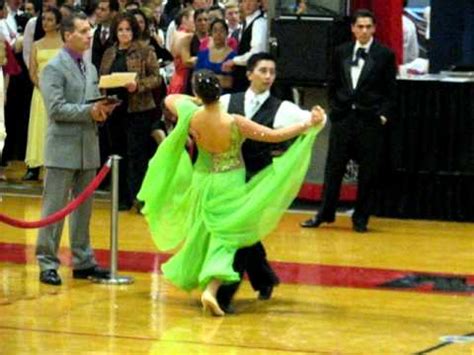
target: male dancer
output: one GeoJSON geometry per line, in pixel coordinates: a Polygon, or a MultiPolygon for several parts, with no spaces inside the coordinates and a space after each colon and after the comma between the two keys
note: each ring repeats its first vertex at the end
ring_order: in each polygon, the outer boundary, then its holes
{"type": "MultiPolygon", "coordinates": [[[[249,58],[247,66],[247,76],[250,82],[250,87],[244,92],[221,96],[221,104],[230,113],[243,115],[261,124],[274,128],[281,128],[297,122],[305,122],[311,119],[311,112],[301,109],[296,105],[288,101],[281,101],[270,94],[270,89],[275,80],[276,72],[276,65],[275,60],[269,53],[256,53],[249,58]]],[[[260,242],[252,246],[240,249],[236,254],[234,262],[234,269],[242,275],[246,271],[249,277],[252,287],[259,292],[259,300],[270,300],[274,286],[278,285],[279,279],[268,263],[263,245],[260,242]]],[[[282,154],[292,142],[286,142],[282,144],[270,144],[247,140],[242,147],[243,156],[247,172],[247,179],[249,179],[271,163],[274,156],[282,154]]],[[[232,313],[233,309],[230,303],[233,296],[241,283],[236,284],[221,286],[217,295],[220,306],[227,313],[232,313]]]]}

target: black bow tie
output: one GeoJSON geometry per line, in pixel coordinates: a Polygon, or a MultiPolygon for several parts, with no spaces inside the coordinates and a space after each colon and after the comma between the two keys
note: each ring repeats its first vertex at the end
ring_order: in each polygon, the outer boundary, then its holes
{"type": "Polygon", "coordinates": [[[358,48],[356,52],[356,54],[355,58],[351,63],[352,66],[357,66],[360,58],[361,59],[366,60],[368,56],[368,54],[364,48],[358,48]]]}

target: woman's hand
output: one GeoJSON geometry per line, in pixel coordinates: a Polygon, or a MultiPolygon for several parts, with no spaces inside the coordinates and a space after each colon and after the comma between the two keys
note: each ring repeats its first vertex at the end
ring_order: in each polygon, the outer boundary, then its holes
{"type": "Polygon", "coordinates": [[[125,84],[125,88],[127,89],[129,93],[132,93],[136,91],[138,87],[138,85],[136,81],[132,81],[132,82],[125,84]]]}

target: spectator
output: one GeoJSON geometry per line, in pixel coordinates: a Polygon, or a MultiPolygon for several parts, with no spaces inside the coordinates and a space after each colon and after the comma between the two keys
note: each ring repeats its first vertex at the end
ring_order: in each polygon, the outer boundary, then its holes
{"type": "Polygon", "coordinates": [[[112,31],[113,46],[109,47],[104,54],[100,70],[101,75],[109,74],[113,72],[133,72],[137,73],[136,80],[127,84],[125,88],[107,90],[107,94],[115,94],[121,99],[122,103],[114,112],[106,126],[110,140],[111,153],[121,155],[124,159],[121,165],[121,183],[119,189],[119,210],[129,210],[135,200],[146,170],[149,158],[152,154],[154,149],[153,142],[150,136],[152,128],[154,107],[156,107],[152,91],[162,83],[159,74],[159,65],[154,50],[149,46],[139,41],[140,32],[137,21],[133,15],[126,13],[118,16],[112,31]]]}
{"type": "Polygon", "coordinates": [[[47,115],[42,95],[39,89],[39,77],[46,64],[54,57],[58,54],[63,45],[59,30],[62,15],[56,7],[50,7],[43,11],[41,21],[45,35],[41,40],[34,42],[31,53],[29,71],[31,80],[34,85],[34,89],[31,103],[26,154],[25,162],[28,168],[23,180],[28,181],[38,180],[40,169],[44,164],[44,146],[47,123],[47,115]]]}
{"type": "Polygon", "coordinates": [[[198,54],[197,64],[194,70],[207,69],[215,73],[225,93],[229,92],[231,90],[233,82],[232,74],[229,72],[222,71],[222,64],[226,61],[232,59],[237,54],[227,44],[228,27],[223,19],[216,19],[211,25],[210,29],[212,40],[208,48],[201,49],[198,54]]]}

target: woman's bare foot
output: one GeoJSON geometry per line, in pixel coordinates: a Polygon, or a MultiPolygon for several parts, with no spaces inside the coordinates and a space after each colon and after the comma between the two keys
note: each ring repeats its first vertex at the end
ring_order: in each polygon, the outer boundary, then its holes
{"type": "Polygon", "coordinates": [[[210,291],[206,289],[202,294],[201,298],[201,302],[204,310],[205,312],[208,308],[213,316],[223,316],[225,315],[224,311],[220,308],[216,299],[211,293],[210,291]]]}

